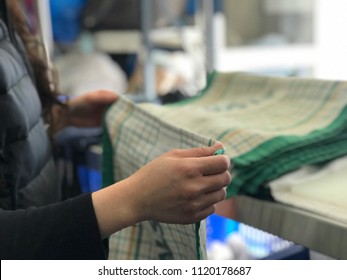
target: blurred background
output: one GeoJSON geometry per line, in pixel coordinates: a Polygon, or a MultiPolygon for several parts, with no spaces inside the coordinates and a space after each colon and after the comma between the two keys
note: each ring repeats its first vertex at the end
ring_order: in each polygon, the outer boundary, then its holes
{"type": "MultiPolygon", "coordinates": [[[[47,53],[57,68],[60,81],[60,92],[73,98],[81,93],[101,88],[112,90],[120,94],[126,94],[136,102],[154,102],[160,104],[172,103],[198,94],[205,86],[208,75],[214,71],[223,72],[241,71],[266,75],[308,77],[328,79],[347,79],[347,19],[345,15],[347,0],[254,0],[250,1],[238,0],[126,0],[22,0],[30,27],[39,33],[46,43],[47,53]]],[[[273,235],[213,214],[207,221],[207,247],[210,259],[247,259],[272,257],[277,258],[312,258],[313,252],[273,235]],[[282,251],[282,256],[274,255],[282,251]]],[[[86,192],[101,188],[101,164],[100,129],[90,130],[78,130],[70,128],[56,138],[65,160],[60,162],[62,171],[65,175],[66,192],[71,192],[70,185],[79,186],[74,192],[86,192]]]]}
{"type": "MultiPolygon", "coordinates": [[[[316,0],[255,0],[251,1],[233,0],[179,0],[175,1],[161,0],[130,1],[94,0],[44,0],[39,2],[48,2],[51,18],[52,35],[48,29],[49,24],[45,23],[46,28],[45,37],[51,47],[52,57],[63,71],[61,75],[62,90],[71,92],[67,84],[71,82],[66,70],[78,60],[77,54],[89,54],[90,59],[103,64],[107,73],[106,60],[110,58],[121,69],[113,70],[122,72],[114,87],[117,92],[142,93],[151,101],[159,98],[163,103],[196,94],[205,84],[206,73],[213,71],[238,71],[255,72],[272,75],[301,76],[334,79],[345,79],[347,72],[345,65],[347,41],[345,34],[346,19],[343,13],[347,1],[335,0],[330,1],[316,0]]],[[[85,65],[81,65],[81,69],[86,70],[85,65]]],[[[34,0],[27,0],[28,4],[34,0]]]]}
{"type": "Polygon", "coordinates": [[[116,80],[110,81],[102,80],[110,87],[121,93],[141,93],[137,98],[151,101],[158,100],[164,103],[194,95],[205,85],[206,73],[213,71],[236,71],[255,72],[272,75],[316,77],[330,79],[344,79],[347,75],[345,66],[347,41],[345,34],[346,19],[343,12],[347,2],[340,0],[325,1],[321,0],[255,0],[251,1],[233,0],[179,0],[175,1],[161,0],[130,1],[94,0],[22,0],[27,8],[28,19],[34,27],[35,6],[39,6],[42,31],[51,56],[59,69],[62,91],[71,94],[79,94],[86,87],[99,87],[98,76],[118,74],[116,80]],[[94,76],[94,86],[89,82],[82,87],[74,82],[77,77],[69,75],[75,70],[85,71],[86,77],[94,76]],[[84,66],[89,63],[98,63],[100,75],[84,66]],[[88,58],[80,57],[88,53],[88,58]]]}

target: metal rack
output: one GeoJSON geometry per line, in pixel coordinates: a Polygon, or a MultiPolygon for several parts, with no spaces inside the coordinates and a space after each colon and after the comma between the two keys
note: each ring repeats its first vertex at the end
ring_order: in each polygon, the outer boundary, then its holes
{"type": "MultiPolygon", "coordinates": [[[[144,57],[144,68],[143,73],[144,77],[143,96],[142,101],[152,102],[156,99],[155,86],[155,69],[152,57],[152,52],[154,48],[153,38],[151,37],[153,16],[153,0],[141,1],[140,13],[141,11],[141,30],[125,30],[119,31],[115,30],[109,31],[99,31],[94,34],[96,48],[102,51],[117,53],[133,53],[142,50],[144,57]]],[[[211,72],[214,70],[216,57],[214,43],[214,21],[213,17],[214,13],[214,4],[213,0],[202,0],[200,4],[198,1],[202,20],[201,21],[201,31],[204,35],[205,47],[205,60],[207,72],[211,72]]]]}

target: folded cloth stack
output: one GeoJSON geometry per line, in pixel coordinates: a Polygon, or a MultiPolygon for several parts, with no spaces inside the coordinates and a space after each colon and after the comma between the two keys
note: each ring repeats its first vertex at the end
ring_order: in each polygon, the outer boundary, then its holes
{"type": "Polygon", "coordinates": [[[236,73],[215,73],[205,91],[199,96],[171,106],[158,106],[151,104],[143,104],[142,108],[164,121],[183,129],[207,138],[221,141],[226,146],[226,152],[231,158],[234,166],[233,179],[228,189],[228,196],[244,193],[249,194],[256,194],[261,190],[263,185],[281,175],[304,165],[324,162],[347,154],[347,82],[297,78],[285,78],[258,76],[236,73]]]}
{"type": "MultiPolygon", "coordinates": [[[[239,73],[214,73],[210,78],[208,85],[200,95],[171,105],[160,106],[148,103],[137,105],[123,97],[111,107],[106,116],[105,121],[108,138],[105,142],[104,178],[106,185],[129,176],[140,167],[155,157],[173,148],[185,148],[204,145],[211,145],[216,139],[225,145],[226,151],[233,163],[233,179],[227,190],[228,197],[239,194],[257,195],[266,190],[263,186],[282,175],[305,165],[325,162],[347,154],[347,82],[297,78],[285,78],[261,76],[239,73]]],[[[192,251],[196,255],[202,254],[197,247],[192,251]]],[[[200,239],[202,235],[201,230],[205,227],[200,227],[200,239]]]]}

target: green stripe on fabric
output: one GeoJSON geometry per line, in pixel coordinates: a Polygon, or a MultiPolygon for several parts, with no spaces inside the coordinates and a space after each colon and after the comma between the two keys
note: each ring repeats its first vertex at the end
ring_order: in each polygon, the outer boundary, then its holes
{"type": "Polygon", "coordinates": [[[313,131],[307,135],[301,136],[279,136],[267,141],[251,150],[251,151],[234,158],[233,161],[235,165],[239,167],[246,166],[253,162],[257,162],[266,161],[268,155],[273,155],[278,149],[282,152],[293,150],[300,147],[308,146],[312,144],[321,142],[322,140],[336,137],[335,135],[341,131],[347,123],[347,108],[345,108],[336,119],[336,120],[326,127],[322,129],[313,131]]]}
{"type": "Polygon", "coordinates": [[[103,151],[102,156],[102,188],[112,185],[114,183],[113,164],[113,150],[111,140],[108,132],[106,122],[105,124],[105,119],[104,117],[103,123],[102,144],[103,151]]]}
{"type": "Polygon", "coordinates": [[[140,222],[137,226],[139,230],[138,233],[139,231],[136,244],[135,255],[135,259],[138,260],[140,255],[140,246],[142,241],[143,227],[141,223],[140,222]]]}
{"type": "MultiPolygon", "coordinates": [[[[265,183],[277,178],[282,175],[308,164],[314,164],[334,159],[347,154],[347,131],[344,131],[340,137],[334,139],[317,142],[316,144],[312,143],[306,146],[298,147],[293,150],[289,150],[276,155],[275,153],[269,160],[257,161],[255,158],[254,163],[246,164],[240,164],[239,160],[243,156],[233,159],[235,173],[232,181],[228,188],[227,196],[230,197],[242,193],[251,194],[253,195],[262,190],[259,188],[265,183]]],[[[347,115],[346,115],[338,121],[343,121],[347,122],[347,115]]],[[[255,155],[255,151],[251,151],[256,159],[259,157],[259,153],[255,155]]],[[[335,122],[331,127],[335,127],[337,123],[335,122]]],[[[266,143],[263,145],[269,145],[272,143],[266,143]]],[[[276,140],[274,138],[271,142],[276,140]]]]}
{"type": "Polygon", "coordinates": [[[195,230],[196,246],[196,257],[199,261],[201,258],[201,254],[200,237],[200,222],[196,222],[198,223],[195,223],[195,230]]]}

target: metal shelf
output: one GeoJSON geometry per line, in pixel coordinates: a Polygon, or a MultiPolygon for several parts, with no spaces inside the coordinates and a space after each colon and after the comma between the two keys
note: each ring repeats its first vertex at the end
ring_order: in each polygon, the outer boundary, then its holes
{"type": "Polygon", "coordinates": [[[258,199],[244,195],[223,201],[216,206],[216,214],[250,225],[306,247],[336,259],[347,259],[347,224],[345,224],[317,214],[280,203],[258,199]]]}

